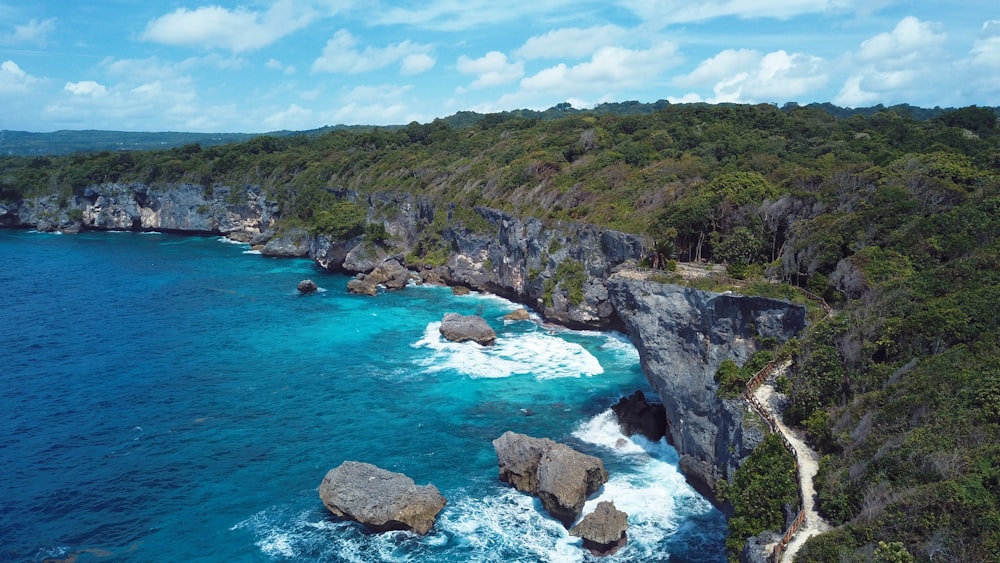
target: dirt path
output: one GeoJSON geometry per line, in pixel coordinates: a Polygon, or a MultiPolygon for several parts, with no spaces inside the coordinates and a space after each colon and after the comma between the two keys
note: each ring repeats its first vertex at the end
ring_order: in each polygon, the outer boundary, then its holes
{"type": "Polygon", "coordinates": [[[799,467],[800,486],[803,497],[803,509],[805,513],[804,523],[789,543],[782,557],[782,562],[791,562],[797,552],[808,538],[831,529],[830,525],[816,512],[814,502],[815,491],[813,481],[818,469],[819,456],[803,440],[798,432],[792,430],[783,423],[777,413],[777,398],[772,381],[765,381],[756,390],[754,394],[764,407],[771,411],[775,416],[777,428],[786,438],[794,448],[799,467]]]}

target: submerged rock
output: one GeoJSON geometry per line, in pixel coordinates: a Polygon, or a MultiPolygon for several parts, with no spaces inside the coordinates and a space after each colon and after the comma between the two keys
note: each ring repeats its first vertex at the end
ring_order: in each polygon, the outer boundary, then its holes
{"type": "Polygon", "coordinates": [[[493,344],[496,339],[496,333],[481,316],[465,316],[455,313],[445,313],[439,331],[446,339],[457,342],[474,341],[484,346],[493,344]]]}
{"type": "Polygon", "coordinates": [[[433,527],[437,515],[446,504],[446,500],[433,485],[417,486],[412,479],[402,474],[388,471],[368,463],[348,461],[327,473],[319,487],[319,495],[327,509],[339,517],[354,520],[377,532],[393,530],[411,530],[419,534],[425,534],[433,527]]]}
{"type": "Polygon", "coordinates": [[[627,531],[628,525],[627,514],[617,509],[612,501],[601,501],[593,512],[585,516],[580,523],[570,529],[569,534],[583,538],[583,546],[599,557],[614,554],[627,543],[627,531]]]}
{"type": "Polygon", "coordinates": [[[608,481],[608,475],[600,459],[580,452],[546,438],[536,438],[508,431],[492,442],[497,453],[500,480],[510,484],[519,490],[537,496],[546,510],[567,527],[580,516],[586,499],[608,481]]]}
{"type": "Polygon", "coordinates": [[[317,284],[310,279],[306,279],[298,282],[297,288],[300,293],[307,294],[315,293],[318,289],[317,284]]]}
{"type": "Polygon", "coordinates": [[[667,425],[665,409],[662,404],[652,404],[647,401],[642,391],[637,391],[630,396],[622,399],[616,404],[611,407],[618,420],[623,432],[628,435],[640,434],[653,441],[658,441],[666,435],[667,425]]]}

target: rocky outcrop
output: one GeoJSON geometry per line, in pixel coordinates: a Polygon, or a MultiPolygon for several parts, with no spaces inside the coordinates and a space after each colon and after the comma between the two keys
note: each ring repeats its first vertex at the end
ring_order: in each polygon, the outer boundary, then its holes
{"type": "Polygon", "coordinates": [[[473,341],[484,346],[492,345],[496,339],[496,333],[482,317],[474,316],[465,316],[455,313],[445,313],[439,329],[440,334],[445,338],[451,341],[458,342],[473,341]]]}
{"type": "Polygon", "coordinates": [[[597,506],[594,511],[584,517],[579,523],[569,530],[570,535],[582,538],[584,547],[597,556],[605,556],[613,554],[626,545],[628,522],[626,513],[617,509],[612,501],[601,501],[597,506]]]}
{"type": "Polygon", "coordinates": [[[339,517],[354,520],[375,531],[402,530],[411,530],[419,534],[426,534],[434,525],[437,515],[446,504],[446,500],[433,485],[416,486],[413,480],[404,475],[388,471],[367,463],[348,461],[327,473],[319,487],[319,495],[327,509],[339,517]]]}
{"type": "Polygon", "coordinates": [[[805,307],[773,299],[706,292],[691,288],[630,279],[614,276],[608,283],[610,297],[638,350],[643,371],[663,401],[668,424],[668,437],[681,455],[681,467],[696,486],[705,492],[720,478],[731,478],[739,465],[763,438],[763,432],[757,424],[744,424],[746,409],[741,400],[726,400],[718,397],[714,374],[723,360],[731,359],[741,366],[755,350],[754,337],[773,337],[782,342],[801,331],[805,322],[805,307]]]}
{"type": "Polygon", "coordinates": [[[309,294],[314,293],[318,291],[318,287],[316,283],[310,279],[306,279],[299,282],[297,286],[298,291],[303,294],[309,294]]]}
{"type": "Polygon", "coordinates": [[[273,257],[305,257],[309,255],[310,242],[311,238],[309,234],[303,229],[299,228],[290,228],[281,230],[268,240],[260,250],[262,255],[273,257]]]}
{"type": "Polygon", "coordinates": [[[568,527],[579,517],[587,497],[597,491],[609,479],[602,462],[599,458],[584,454],[546,438],[536,438],[508,431],[492,442],[497,454],[500,480],[510,484],[518,490],[537,496],[546,510],[554,517],[568,527]]]}
{"type": "Polygon", "coordinates": [[[390,259],[383,262],[366,274],[359,274],[347,284],[348,290],[352,293],[375,296],[379,286],[392,290],[397,290],[405,287],[411,278],[411,273],[395,259],[390,259]]]}
{"type": "Polygon", "coordinates": [[[665,436],[667,423],[665,410],[662,404],[652,404],[647,401],[642,390],[634,392],[630,397],[624,397],[616,404],[611,407],[617,418],[624,434],[631,436],[639,433],[651,441],[657,441],[665,436]]]}

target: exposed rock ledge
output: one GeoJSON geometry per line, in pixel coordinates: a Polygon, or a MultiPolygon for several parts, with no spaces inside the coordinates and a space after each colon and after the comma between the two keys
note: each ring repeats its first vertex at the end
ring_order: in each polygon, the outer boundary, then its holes
{"type": "Polygon", "coordinates": [[[472,315],[464,316],[457,313],[445,313],[439,329],[440,334],[448,340],[456,342],[474,341],[483,346],[489,346],[495,343],[496,333],[482,317],[472,315]]]}
{"type": "Polygon", "coordinates": [[[413,480],[404,475],[388,471],[367,463],[348,461],[327,473],[319,488],[319,494],[325,506],[335,515],[357,521],[374,531],[411,530],[419,534],[426,534],[434,525],[437,515],[446,504],[446,500],[433,485],[416,486],[413,480]]]}

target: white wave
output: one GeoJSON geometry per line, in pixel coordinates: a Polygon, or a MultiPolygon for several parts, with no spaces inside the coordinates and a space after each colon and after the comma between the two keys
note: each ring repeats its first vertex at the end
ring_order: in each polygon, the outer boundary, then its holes
{"type": "Polygon", "coordinates": [[[644,558],[653,556],[652,548],[659,540],[676,532],[689,516],[711,512],[715,508],[688,484],[678,468],[676,451],[663,439],[655,443],[640,436],[628,437],[623,434],[613,412],[609,409],[580,425],[572,435],[585,442],[596,445],[629,464],[630,471],[615,471],[596,497],[588,500],[584,507],[583,515],[593,512],[599,502],[612,500],[616,507],[628,514],[630,542],[622,554],[634,558],[644,558]]]}
{"type": "Polygon", "coordinates": [[[604,339],[604,343],[601,345],[601,349],[610,351],[623,360],[634,363],[638,363],[639,359],[638,351],[627,335],[616,332],[600,333],[604,339]]]}
{"type": "Polygon", "coordinates": [[[487,562],[506,561],[513,557],[520,561],[546,561],[556,563],[576,563],[584,560],[584,552],[580,546],[580,539],[569,535],[561,523],[546,515],[538,502],[529,495],[506,487],[497,494],[483,498],[461,497],[449,505],[439,517],[436,526],[445,533],[453,536],[454,550],[470,560],[487,562]]]}
{"type": "Polygon", "coordinates": [[[262,251],[254,249],[248,249],[250,250],[245,250],[241,253],[246,254],[260,255],[262,251]]]}
{"type": "Polygon", "coordinates": [[[223,243],[236,245],[240,245],[250,247],[249,243],[238,241],[225,236],[219,236],[216,240],[223,243]]]}
{"type": "Polygon", "coordinates": [[[446,340],[439,334],[440,322],[433,322],[428,324],[423,337],[412,346],[416,348],[425,348],[432,351],[431,356],[418,362],[432,372],[453,370],[473,378],[502,378],[514,375],[534,373],[537,380],[598,375],[605,372],[598,360],[582,346],[545,333],[533,332],[516,335],[499,335],[494,345],[484,347],[472,342],[457,343],[446,340]]]}

